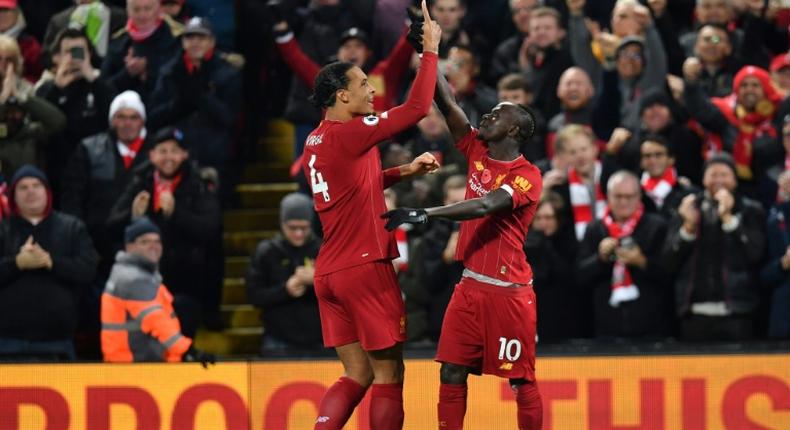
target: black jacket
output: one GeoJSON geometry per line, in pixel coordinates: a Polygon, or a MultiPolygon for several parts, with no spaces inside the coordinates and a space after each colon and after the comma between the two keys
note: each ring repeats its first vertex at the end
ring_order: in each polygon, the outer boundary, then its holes
{"type": "Polygon", "coordinates": [[[226,162],[230,157],[233,134],[242,100],[241,73],[217,52],[197,70],[193,73],[188,73],[182,52],[163,67],[154,93],[151,98],[151,109],[148,122],[149,128],[154,129],[175,124],[184,130],[186,142],[190,142],[190,155],[202,166],[214,166],[226,162]]]}
{"type": "MultiPolygon", "coordinates": [[[[81,139],[101,132],[107,129],[109,108],[115,95],[115,90],[105,78],[98,77],[91,82],[81,78],[64,88],[58,88],[52,80],[45,82],[37,91],[37,96],[45,99],[60,109],[65,115],[67,120],[64,135],[68,148],[72,150],[81,139]]],[[[66,150],[63,155],[67,156],[71,154],[66,150]]]]}
{"type": "Polygon", "coordinates": [[[533,273],[533,285],[537,299],[539,320],[537,332],[540,341],[553,341],[581,337],[583,324],[590,323],[582,318],[582,303],[587,303],[585,291],[578,288],[574,278],[573,266],[578,245],[571,228],[561,228],[551,236],[546,236],[543,232],[530,228],[524,248],[533,273]]]}
{"type": "Polygon", "coordinates": [[[530,67],[525,74],[529,82],[533,89],[534,99],[534,106],[547,118],[551,118],[555,115],[560,112],[560,103],[557,93],[557,87],[562,73],[568,68],[574,65],[569,49],[565,47],[559,48],[552,47],[545,51],[545,58],[540,66],[530,62],[530,67]]]}
{"type": "Polygon", "coordinates": [[[148,160],[148,152],[150,148],[150,141],[146,141],[138,152],[130,169],[124,169],[123,160],[117,148],[117,139],[112,131],[91,136],[82,140],[75,150],[68,163],[68,167],[64,170],[62,182],[61,209],[83,220],[86,224],[101,257],[105,274],[113,263],[115,254],[124,245],[119,235],[110,236],[106,228],[106,222],[111,210],[119,197],[123,193],[134,176],[134,169],[148,160]]]}
{"type": "Polygon", "coordinates": [[[647,259],[647,268],[628,267],[634,283],[638,288],[640,294],[638,299],[621,303],[616,308],[609,305],[613,267],[614,263],[601,261],[598,254],[599,243],[610,234],[601,220],[589,224],[579,250],[576,277],[581,286],[593,289],[592,305],[593,309],[595,335],[601,337],[620,337],[661,336],[667,334],[672,321],[672,316],[668,303],[671,296],[671,287],[662,264],[661,253],[667,230],[666,222],[657,215],[644,213],[631,236],[647,259]]]}
{"type": "Polygon", "coordinates": [[[765,246],[765,213],[758,202],[736,195],[732,214],[740,218],[739,226],[732,232],[724,232],[716,210],[704,193],[698,193],[698,208],[702,208],[696,239],[689,241],[683,239],[680,235],[682,220],[680,216],[675,216],[669,226],[664,252],[664,263],[670,273],[676,274],[675,289],[675,304],[677,314],[682,316],[688,313],[691,305],[694,301],[707,302],[723,301],[727,303],[729,310],[736,314],[747,314],[753,312],[758,306],[757,272],[760,268],[765,246]]]}
{"type": "Polygon", "coordinates": [[[35,341],[70,340],[76,329],[80,317],[78,303],[84,288],[93,280],[97,259],[91,241],[84,223],[73,216],[58,212],[54,212],[35,226],[19,216],[14,216],[0,223],[0,313],[0,337],[5,337],[35,341]],[[31,235],[38,244],[51,255],[53,266],[51,271],[44,269],[22,271],[17,267],[15,259],[21,247],[31,235]]]}
{"type": "Polygon", "coordinates": [[[297,298],[292,297],[287,293],[285,285],[298,266],[304,266],[306,260],[315,261],[322,241],[313,235],[302,247],[294,247],[283,237],[279,235],[272,239],[262,241],[258,246],[251,260],[246,276],[246,288],[248,301],[262,309],[262,322],[267,333],[282,341],[298,347],[321,347],[322,335],[317,299],[311,288],[303,295],[297,298]]]}
{"type": "Polygon", "coordinates": [[[143,101],[147,103],[149,97],[154,89],[161,68],[168,62],[180,51],[180,44],[175,30],[171,28],[167,21],[163,21],[159,28],[147,39],[139,43],[133,41],[125,29],[113,35],[109,45],[107,54],[102,65],[101,74],[114,86],[117,91],[133,90],[139,93],[143,101]],[[144,81],[130,75],[127,71],[124,60],[128,53],[131,48],[134,56],[147,58],[146,72],[148,78],[144,81]]]}
{"type": "Polygon", "coordinates": [[[170,218],[166,218],[162,213],[153,211],[154,197],[154,167],[149,163],[142,164],[134,171],[135,175],[113,207],[107,220],[108,232],[112,239],[122,238],[123,230],[131,221],[132,202],[137,194],[144,190],[150,193],[151,197],[146,214],[162,231],[163,254],[160,263],[160,271],[169,290],[174,294],[185,293],[199,298],[208,288],[220,288],[222,273],[218,271],[214,260],[221,231],[221,215],[216,192],[200,177],[200,173],[195,163],[185,162],[181,168],[182,180],[174,192],[175,209],[170,218]]]}

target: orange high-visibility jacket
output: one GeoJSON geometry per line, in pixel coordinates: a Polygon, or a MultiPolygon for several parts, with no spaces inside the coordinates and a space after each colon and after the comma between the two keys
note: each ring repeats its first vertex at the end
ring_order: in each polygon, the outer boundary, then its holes
{"type": "Polygon", "coordinates": [[[104,361],[114,362],[167,361],[181,361],[182,356],[189,348],[193,341],[181,334],[180,325],[172,306],[173,297],[162,283],[156,265],[141,256],[120,251],[117,256],[101,300],[101,317],[102,323],[101,342],[104,361]]]}

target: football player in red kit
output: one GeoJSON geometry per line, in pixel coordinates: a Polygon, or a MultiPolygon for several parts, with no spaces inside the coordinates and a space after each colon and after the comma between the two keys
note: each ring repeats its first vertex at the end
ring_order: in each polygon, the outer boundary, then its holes
{"type": "Polygon", "coordinates": [[[391,230],[404,223],[425,223],[430,218],[439,217],[462,221],[456,256],[465,266],[462,279],[456,286],[444,318],[436,358],[441,363],[440,376],[441,382],[438,409],[439,428],[443,430],[462,430],[466,406],[468,374],[490,374],[507,378],[516,394],[519,430],[540,429],[542,424],[542,402],[535,379],[536,300],[532,285],[532,270],[526,259],[523,245],[541,193],[542,182],[539,170],[519,153],[519,147],[530,139],[534,131],[535,117],[528,108],[510,103],[501,103],[483,117],[478,129],[471,127],[465,114],[455,102],[445,79],[439,76],[434,100],[445,117],[458,149],[465,154],[468,164],[466,200],[455,204],[425,209],[399,208],[381,215],[388,220],[386,228],[391,230]]]}
{"type": "Polygon", "coordinates": [[[306,140],[302,167],[312,188],[314,204],[324,229],[323,243],[316,261],[314,289],[318,300],[325,347],[334,347],[344,367],[344,376],[329,388],[321,402],[315,430],[341,429],[371,384],[370,428],[380,430],[401,429],[403,424],[403,367],[402,348],[406,327],[404,305],[391,260],[398,256],[394,235],[386,230],[379,215],[386,210],[383,190],[403,177],[426,173],[439,167],[431,154],[423,154],[410,164],[382,171],[377,143],[415,124],[429,113],[434,92],[441,30],[427,15],[427,7],[423,1],[423,10],[426,17],[422,30],[425,49],[417,75],[405,103],[378,115],[372,114],[374,91],[362,69],[349,63],[334,63],[323,67],[316,78],[312,100],[326,111],[325,118],[306,140]]]}

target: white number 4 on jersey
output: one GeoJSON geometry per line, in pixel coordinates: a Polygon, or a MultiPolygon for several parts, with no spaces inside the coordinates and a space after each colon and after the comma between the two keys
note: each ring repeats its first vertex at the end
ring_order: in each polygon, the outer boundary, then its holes
{"type": "Polygon", "coordinates": [[[322,194],[325,203],[330,201],[330,196],[328,190],[328,183],[324,181],[323,177],[321,173],[316,171],[314,167],[316,160],[316,155],[312,154],[308,165],[310,169],[311,186],[313,194],[322,194]]]}

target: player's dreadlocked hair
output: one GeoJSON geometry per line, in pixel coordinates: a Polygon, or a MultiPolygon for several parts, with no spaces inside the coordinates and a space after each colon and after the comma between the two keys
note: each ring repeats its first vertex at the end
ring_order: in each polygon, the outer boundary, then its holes
{"type": "Polygon", "coordinates": [[[518,104],[519,119],[518,120],[519,131],[518,136],[520,142],[525,143],[531,139],[534,134],[536,127],[536,116],[533,110],[529,106],[518,104]]]}
{"type": "Polygon", "coordinates": [[[350,80],[346,73],[354,66],[352,63],[342,62],[333,62],[323,67],[319,72],[314,81],[314,87],[313,94],[309,97],[309,101],[315,106],[322,109],[334,106],[336,99],[335,95],[338,90],[347,88],[350,80]]]}

